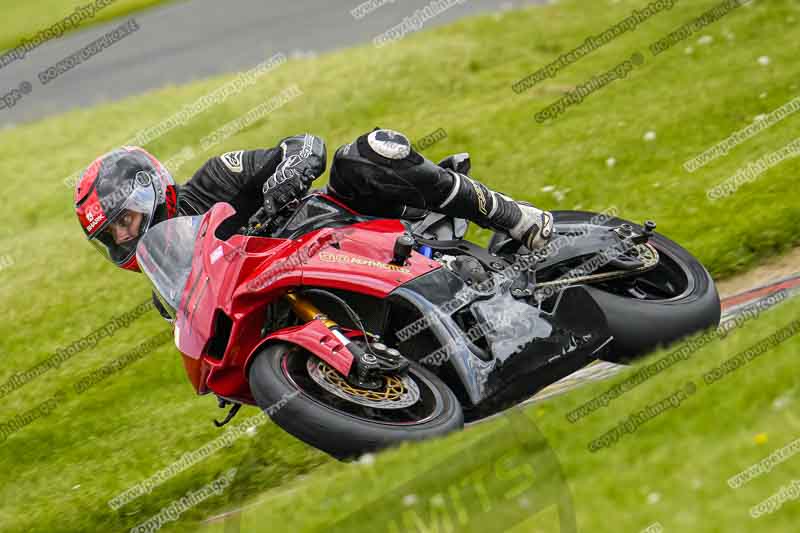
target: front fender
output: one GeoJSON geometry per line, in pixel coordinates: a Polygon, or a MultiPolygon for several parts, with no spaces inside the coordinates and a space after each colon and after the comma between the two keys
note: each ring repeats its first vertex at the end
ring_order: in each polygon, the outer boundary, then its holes
{"type": "Polygon", "coordinates": [[[251,351],[246,360],[244,367],[246,376],[253,358],[268,344],[279,341],[287,342],[302,347],[324,361],[342,375],[347,376],[351,369],[354,359],[352,353],[332,333],[329,329],[318,320],[313,320],[303,325],[291,327],[278,330],[269,335],[251,351]]]}

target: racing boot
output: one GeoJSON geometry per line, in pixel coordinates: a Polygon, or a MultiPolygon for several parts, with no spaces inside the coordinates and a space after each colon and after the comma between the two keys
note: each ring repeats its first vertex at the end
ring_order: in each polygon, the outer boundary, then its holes
{"type": "Polygon", "coordinates": [[[481,183],[464,174],[447,169],[452,181],[451,191],[434,210],[455,217],[466,218],[483,227],[505,232],[512,238],[520,242],[531,251],[540,249],[547,245],[553,233],[553,218],[550,212],[541,210],[527,203],[515,201],[506,195],[491,190],[481,183]]]}

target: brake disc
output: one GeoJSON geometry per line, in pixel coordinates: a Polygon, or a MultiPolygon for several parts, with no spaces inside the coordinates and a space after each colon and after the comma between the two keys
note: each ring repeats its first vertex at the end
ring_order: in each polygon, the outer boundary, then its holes
{"type": "Polygon", "coordinates": [[[320,386],[327,391],[336,396],[363,406],[385,409],[399,409],[406,408],[416,403],[420,397],[419,386],[407,375],[402,377],[394,376],[383,376],[384,384],[380,390],[369,390],[353,386],[344,379],[333,369],[324,362],[310,356],[307,362],[307,370],[311,378],[320,386]]]}

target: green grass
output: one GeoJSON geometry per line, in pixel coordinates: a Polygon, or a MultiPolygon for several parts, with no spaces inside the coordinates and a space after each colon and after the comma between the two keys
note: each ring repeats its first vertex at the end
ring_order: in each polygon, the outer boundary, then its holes
{"type": "MultiPolygon", "coordinates": [[[[180,169],[179,182],[210,156],[237,148],[273,146],[280,137],[306,131],[326,137],[330,150],[378,124],[407,132],[414,140],[443,127],[449,136],[425,152],[432,159],[467,149],[473,156],[473,174],[495,188],[545,208],[601,210],[613,206],[629,219],[654,218],[662,232],[688,247],[718,277],[734,273],[800,242],[800,205],[796,191],[798,159],[782,162],[726,200],[710,204],[704,190],[733,174],[739,167],[794,140],[798,117],[790,117],[690,176],[681,163],[799,94],[794,46],[800,33],[789,17],[800,18],[797,1],[776,0],[743,8],[703,31],[715,39],[687,54],[681,44],[592,96],[549,125],[536,124],[532,115],[561,96],[561,91],[617,64],[712,5],[709,1],[680,4],[575,64],[544,85],[516,96],[510,85],[625,16],[642,2],[564,2],[546,7],[477,18],[411,37],[380,51],[367,46],[282,65],[257,84],[146,146],[165,160],[190,145],[198,155],[180,169]],[[200,138],[239,116],[296,82],[305,94],[205,154],[198,147],[200,138]],[[541,189],[548,184],[566,195],[561,199],[541,189]],[[644,142],[645,131],[656,131],[656,141],[644,142]],[[772,59],[766,68],[756,62],[764,54],[772,59]],[[611,156],[618,161],[612,169],[604,163],[611,156]]],[[[0,424],[63,390],[68,399],[50,415],[29,425],[0,445],[0,467],[8,481],[0,489],[0,529],[10,531],[110,531],[131,528],[189,490],[195,490],[234,465],[242,465],[233,494],[237,499],[273,489],[289,509],[303,509],[303,519],[322,523],[333,515],[285,492],[287,486],[305,490],[329,477],[342,480],[342,494],[355,494],[359,469],[338,464],[267,424],[253,440],[239,442],[115,513],[106,504],[109,498],[220,434],[209,421],[218,414],[212,398],[194,398],[174,349],[164,346],[80,396],[71,391],[73,383],[166,326],[153,312],[3,399],[0,424]]],[[[588,455],[585,445],[647,399],[663,397],[686,377],[790,319],[795,305],[694,357],[695,361],[657,379],[618,404],[573,426],[563,419],[564,412],[604,386],[548,402],[537,421],[561,460],[574,494],[582,531],[636,531],[657,520],[677,531],[736,531],[749,506],[789,479],[791,465],[735,493],[720,482],[798,432],[790,409],[774,412],[769,408],[774,397],[797,392],[789,361],[797,341],[782,346],[727,381],[699,393],[676,412],[665,414],[610,450],[588,455]],[[752,446],[753,433],[768,432],[771,446],[752,446]],[[644,502],[650,491],[662,494],[659,505],[644,502]]],[[[216,78],[0,131],[0,173],[5,179],[0,255],[13,257],[14,264],[0,271],[2,383],[145,299],[149,290],[143,277],[117,271],[86,244],[71,211],[72,192],[61,181],[100,154],[156,123],[230,79],[216,78]]],[[[409,449],[386,454],[376,464],[381,482],[416,473],[409,449]]],[[[779,532],[794,516],[790,505],[757,525],[779,532]]],[[[184,525],[230,503],[222,496],[186,514],[184,525]]],[[[421,446],[435,457],[446,457],[451,445],[469,436],[421,446]]],[[[394,503],[379,507],[381,517],[397,508],[394,503]]],[[[486,453],[503,454],[501,442],[486,453]]]]}
{"type": "MultiPolygon", "coordinates": [[[[527,523],[512,531],[542,533],[559,532],[554,511],[567,482],[579,531],[606,532],[639,531],[658,521],[666,531],[718,532],[793,531],[800,512],[797,502],[786,502],[778,512],[753,520],[748,510],[800,475],[800,462],[794,457],[734,491],[726,480],[800,436],[800,421],[795,410],[800,397],[800,384],[794,371],[800,335],[785,341],[713,385],[704,384],[703,374],[798,318],[800,303],[797,299],[761,316],[721,341],[715,341],[592,414],[571,425],[564,415],[626,378],[635,369],[522,410],[438,441],[392,450],[377,457],[373,465],[327,464],[309,476],[269,491],[242,515],[242,531],[261,533],[276,531],[375,531],[380,523],[385,531],[397,531],[388,524],[407,524],[406,512],[418,517],[426,527],[407,531],[503,531],[530,515],[527,523]],[[698,389],[677,407],[653,418],[609,448],[592,453],[586,446],[629,416],[683,388],[690,381],[698,389]],[[417,497],[416,505],[405,506],[402,498],[410,494],[417,497]],[[561,467],[543,446],[546,441],[561,467]],[[443,506],[431,504],[438,494],[443,506]],[[453,491],[466,503],[463,509],[453,491]],[[448,519],[455,529],[445,528],[448,519]]],[[[223,533],[222,521],[199,530],[205,533],[223,533]]],[[[661,350],[644,361],[651,362],[669,352],[661,350]]]]}
{"type": "MultiPolygon", "coordinates": [[[[93,0],[30,0],[23,2],[8,2],[9,5],[3,6],[4,24],[0,34],[0,52],[18,45],[22,39],[30,39],[41,31],[45,30],[75,12],[75,8],[90,4],[93,0]]],[[[173,0],[116,0],[114,3],[98,11],[94,17],[81,22],[78,28],[70,28],[67,33],[79,28],[83,28],[120,17],[173,0]]]]}

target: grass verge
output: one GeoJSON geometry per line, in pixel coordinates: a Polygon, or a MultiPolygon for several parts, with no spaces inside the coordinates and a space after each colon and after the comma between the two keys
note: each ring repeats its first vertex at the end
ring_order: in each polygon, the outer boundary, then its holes
{"type": "MultiPolygon", "coordinates": [[[[250,87],[146,146],[165,160],[189,147],[195,151],[178,172],[181,182],[207,158],[229,150],[273,145],[282,137],[307,130],[325,137],[331,150],[377,125],[399,129],[416,140],[442,127],[449,136],[424,152],[432,160],[457,151],[471,151],[475,176],[497,189],[546,208],[601,210],[613,206],[629,219],[654,218],[662,232],[688,247],[717,277],[729,274],[798,243],[800,212],[796,191],[797,159],[783,161],[727,199],[709,202],[705,191],[752,161],[793,141],[793,115],[693,174],[683,171],[683,162],[798,95],[797,66],[793,53],[797,33],[798,3],[787,0],[751,3],[708,27],[701,45],[697,36],[661,55],[649,58],[626,79],[612,83],[550,124],[537,124],[533,114],[560,97],[564,91],[619,63],[712,6],[713,2],[680,3],[566,69],[552,80],[517,96],[510,85],[643,6],[640,2],[563,2],[545,7],[476,18],[410,37],[383,50],[367,46],[287,63],[250,87]],[[199,147],[199,139],[295,83],[305,93],[206,152],[199,147]]],[[[285,486],[322,466],[315,480],[330,475],[358,476],[295,440],[271,425],[259,430],[257,439],[239,441],[115,513],[105,504],[111,497],[220,435],[209,420],[217,414],[212,398],[194,398],[173,349],[165,344],[81,395],[74,392],[73,383],[166,327],[152,312],[3,398],[0,424],[5,424],[63,390],[63,399],[52,413],[25,426],[0,444],[0,466],[12,482],[0,487],[0,523],[10,531],[115,530],[129,528],[239,463],[237,496],[285,486]]],[[[4,176],[4,222],[0,231],[0,299],[3,303],[0,346],[5,362],[0,384],[139,304],[149,293],[143,277],[116,271],[86,245],[71,210],[71,193],[62,180],[103,152],[156,124],[230,79],[217,78],[47,119],[0,132],[0,175],[4,176]]],[[[585,527],[644,527],[650,518],[688,522],[721,513],[724,525],[733,524],[757,494],[721,490],[708,465],[681,463],[693,453],[719,461],[720,476],[764,450],[750,443],[757,426],[775,442],[797,430],[789,410],[772,412],[769,401],[795,391],[786,351],[797,343],[776,349],[760,373],[746,370],[663,417],[613,449],[591,455],[584,453],[587,438],[608,429],[629,411],[609,409],[573,427],[559,421],[572,397],[555,400],[537,420],[559,456],[576,497],[580,522],[585,527]],[[676,483],[678,473],[702,483],[696,490],[676,483]],[[660,494],[664,514],[645,502],[650,493],[660,494]],[[695,410],[703,413],[679,427],[677,421],[695,410]]],[[[377,465],[391,476],[410,466],[400,450],[381,457],[377,465]]],[[[630,398],[631,402],[668,393],[674,383],[660,380],[630,398]]],[[[214,498],[183,516],[185,525],[227,503],[214,498]]],[[[709,360],[734,352],[736,336],[714,348],[709,360]]]]}
{"type": "MultiPolygon", "coordinates": [[[[23,39],[30,40],[40,32],[49,28],[75,12],[76,8],[92,4],[93,0],[32,0],[25,2],[14,2],[4,7],[4,15],[5,25],[0,37],[0,51],[4,52],[8,49],[18,46],[23,39]]],[[[97,11],[94,17],[82,20],[77,27],[68,28],[65,34],[117,18],[174,0],[117,0],[113,3],[97,11]]]]}
{"type": "MultiPolygon", "coordinates": [[[[800,335],[788,338],[717,381],[706,383],[706,373],[790,324],[799,331],[800,300],[793,300],[765,313],[724,339],[713,341],[678,363],[573,424],[565,418],[569,412],[633,375],[637,366],[605,382],[591,383],[565,396],[559,396],[438,441],[403,447],[377,456],[374,462],[326,465],[315,472],[266,493],[242,514],[241,531],[259,533],[273,531],[278,523],[281,531],[376,531],[378,523],[387,531],[506,531],[543,533],[575,531],[559,525],[557,510],[575,513],[579,531],[640,531],[657,522],[667,531],[719,532],[738,531],[791,531],[800,514],[797,503],[790,501],[771,514],[752,519],[749,510],[800,476],[800,465],[795,457],[733,490],[727,480],[800,437],[800,419],[795,415],[800,389],[794,368],[800,335]],[[686,388],[691,382],[696,389],[675,407],[668,408],[606,447],[593,452],[588,445],[639,412],[686,388]],[[509,435],[502,429],[508,426],[518,428],[509,435]],[[564,498],[565,485],[571,497],[564,498]]],[[[221,521],[196,530],[206,533],[223,533],[221,521]]],[[[652,364],[672,351],[661,350],[639,364],[652,364]]],[[[228,495],[232,499],[242,498],[242,492],[228,495]]]]}

